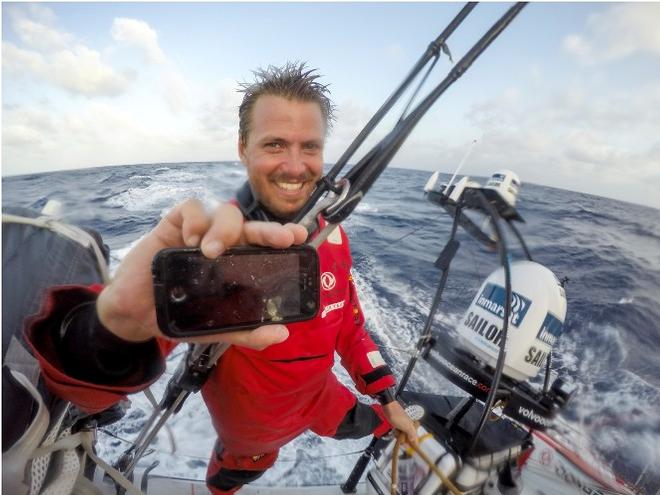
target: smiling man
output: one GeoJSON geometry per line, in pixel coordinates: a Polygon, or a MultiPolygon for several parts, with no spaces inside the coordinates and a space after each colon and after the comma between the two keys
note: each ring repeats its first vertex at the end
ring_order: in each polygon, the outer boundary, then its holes
{"type": "MultiPolygon", "coordinates": [[[[26,333],[38,355],[47,384],[54,392],[89,412],[98,411],[119,400],[123,394],[143,389],[163,371],[163,357],[177,344],[163,338],[156,323],[150,265],[154,255],[165,247],[199,247],[210,259],[236,244],[256,244],[282,248],[306,241],[307,233],[302,226],[287,223],[304,205],[322,174],[324,141],[333,119],[327,88],[317,82],[318,76],[300,63],[257,71],[255,82],[243,85],[244,98],[239,111],[239,155],[247,169],[248,181],[238,192],[236,200],[208,216],[200,203],[193,200],[177,206],[127,254],[111,283],[101,290],[69,287],[53,288],[43,312],[26,333]],[[81,395],[81,386],[89,391],[81,395]]],[[[276,461],[279,448],[307,430],[333,438],[357,438],[373,433],[381,436],[393,427],[404,432],[410,442],[416,443],[415,427],[391,393],[395,380],[365,328],[365,321],[350,273],[351,259],[347,236],[341,227],[318,247],[322,285],[319,314],[312,320],[190,340],[234,343],[223,355],[201,390],[218,436],[208,469],[207,484],[214,495],[232,493],[259,476],[276,461]],[[332,373],[336,351],[359,391],[379,401],[371,406],[361,402],[332,373]]]]}
{"type": "Polygon", "coordinates": [[[283,219],[289,219],[299,211],[310,195],[322,173],[323,163],[323,148],[328,119],[317,102],[297,100],[294,96],[289,97],[267,94],[255,98],[254,93],[248,92],[240,110],[241,120],[241,128],[239,140],[239,154],[248,171],[249,182],[255,195],[264,207],[273,214],[283,219]]]}

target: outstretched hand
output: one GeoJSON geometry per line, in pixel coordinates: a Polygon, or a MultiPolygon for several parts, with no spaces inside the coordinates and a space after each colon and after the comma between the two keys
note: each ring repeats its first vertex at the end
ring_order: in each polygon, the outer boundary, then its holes
{"type": "MultiPolygon", "coordinates": [[[[281,248],[303,243],[308,235],[304,227],[294,224],[281,225],[274,222],[244,221],[242,214],[236,206],[229,204],[222,205],[209,215],[199,200],[190,200],[178,205],[163,218],[156,227],[139,242],[126,256],[117,270],[113,281],[104,288],[97,301],[97,313],[102,324],[112,332],[124,340],[138,342],[162,336],[157,324],[151,266],[156,253],[166,248],[200,247],[206,257],[213,259],[230,247],[249,244],[281,248]]],[[[185,341],[200,343],[227,343],[258,349],[286,340],[289,331],[282,325],[269,325],[260,327],[252,331],[240,331],[188,339],[185,341]]]]}
{"type": "Polygon", "coordinates": [[[405,435],[406,444],[407,443],[412,446],[419,446],[419,441],[417,435],[417,428],[412,420],[405,411],[399,402],[395,400],[383,406],[383,411],[388,421],[392,427],[405,435]]]}

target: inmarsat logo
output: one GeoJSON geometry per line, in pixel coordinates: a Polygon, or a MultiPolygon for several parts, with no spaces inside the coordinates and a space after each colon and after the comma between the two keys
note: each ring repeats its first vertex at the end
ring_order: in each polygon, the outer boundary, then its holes
{"type": "MultiPolygon", "coordinates": [[[[504,320],[504,307],[506,299],[506,290],[502,287],[488,282],[478,298],[476,304],[486,310],[504,320]]],[[[512,293],[510,323],[517,327],[521,324],[531,304],[530,300],[513,291],[512,293]]]]}
{"type": "Polygon", "coordinates": [[[563,324],[560,320],[550,313],[547,313],[543,323],[537,335],[537,339],[552,347],[556,342],[561,333],[563,324]]]}
{"type": "Polygon", "coordinates": [[[324,272],[321,276],[321,285],[324,290],[330,290],[334,288],[336,284],[336,280],[334,276],[331,272],[324,272]]]}

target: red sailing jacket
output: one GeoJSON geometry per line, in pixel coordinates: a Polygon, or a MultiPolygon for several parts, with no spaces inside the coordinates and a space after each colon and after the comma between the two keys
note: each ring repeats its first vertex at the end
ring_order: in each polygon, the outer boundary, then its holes
{"type": "Polygon", "coordinates": [[[344,231],[339,228],[318,248],[321,275],[320,312],[314,319],[287,325],[289,336],[287,340],[261,351],[234,346],[228,349],[202,391],[216,428],[225,447],[234,454],[251,455],[275,450],[309,428],[322,435],[332,436],[337,426],[355,402],[355,398],[336,378],[332,371],[336,351],[360,392],[371,396],[395,384],[394,378],[364,327],[364,319],[350,273],[351,261],[348,241],[344,231]]]}
{"type": "MultiPolygon", "coordinates": [[[[327,419],[329,425],[336,426],[341,419],[333,418],[333,405],[343,416],[356,400],[337,380],[332,372],[335,350],[361,393],[373,395],[393,385],[395,380],[364,327],[364,319],[350,274],[351,260],[348,239],[339,226],[318,249],[321,275],[320,312],[313,320],[286,325],[290,334],[287,340],[261,351],[234,346],[227,350],[209,378],[202,391],[217,430],[228,447],[235,440],[237,445],[253,442],[266,447],[281,445],[309,427],[315,418],[327,419]]],[[[76,379],[64,373],[59,363],[52,334],[59,331],[60,323],[71,308],[100,291],[100,287],[86,288],[69,286],[51,289],[40,314],[26,326],[26,339],[40,363],[46,384],[52,392],[90,413],[105,409],[130,393],[144,389],[155,381],[164,368],[164,357],[176,344],[164,339],[157,339],[163,359],[155,365],[145,366],[142,374],[117,385],[99,385],[76,379]]],[[[311,429],[322,434],[332,435],[332,431],[322,424],[311,429]]]]}

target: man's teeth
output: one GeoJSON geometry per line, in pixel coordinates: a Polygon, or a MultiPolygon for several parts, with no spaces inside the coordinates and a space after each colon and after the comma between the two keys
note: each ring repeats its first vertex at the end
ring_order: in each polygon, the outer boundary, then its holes
{"type": "Polygon", "coordinates": [[[281,188],[282,189],[290,191],[294,191],[302,189],[303,185],[303,183],[298,183],[280,182],[276,182],[277,186],[281,188]]]}

